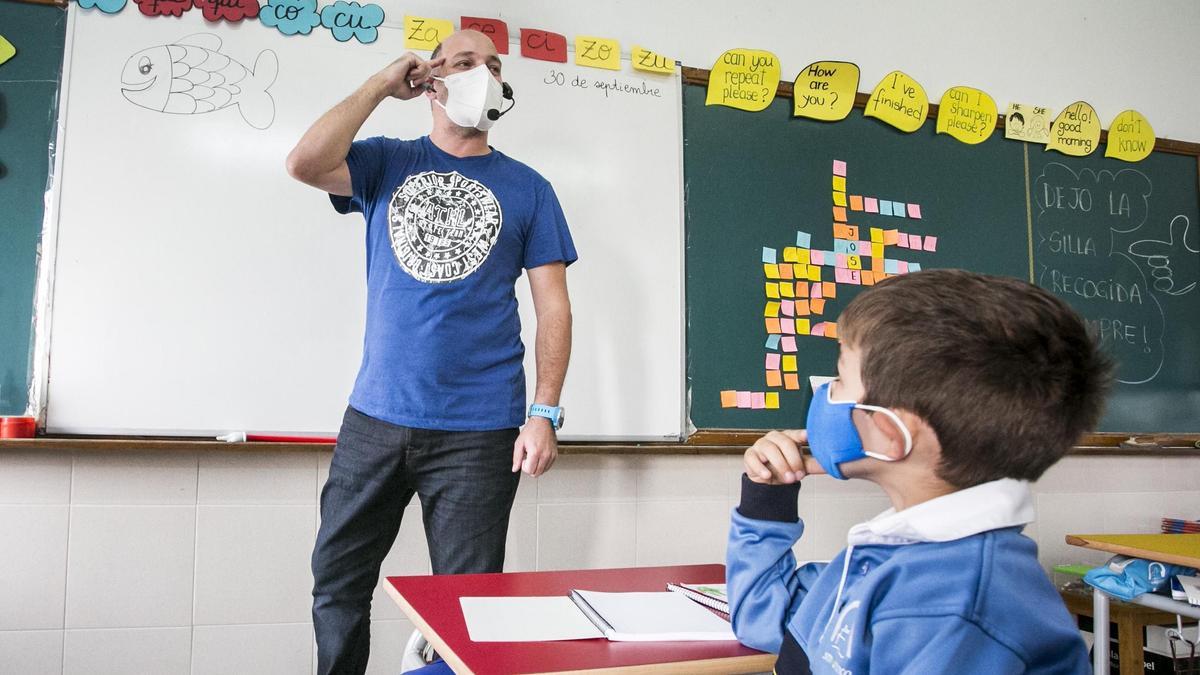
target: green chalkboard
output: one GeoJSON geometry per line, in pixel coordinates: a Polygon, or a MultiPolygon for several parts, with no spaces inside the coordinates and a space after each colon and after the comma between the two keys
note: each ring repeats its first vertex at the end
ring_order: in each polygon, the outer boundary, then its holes
{"type": "Polygon", "coordinates": [[[4,205],[0,212],[0,414],[21,414],[26,410],[29,386],[33,307],[37,260],[37,245],[42,226],[43,198],[47,183],[56,116],[56,102],[66,26],[66,10],[50,6],[0,2],[0,31],[17,49],[15,57],[0,66],[0,204],[4,205]]]}
{"type": "MultiPolygon", "coordinates": [[[[687,242],[686,269],[688,379],[691,422],[699,429],[758,429],[802,426],[809,399],[808,375],[834,375],[837,341],[828,337],[796,336],[796,389],[768,384],[766,366],[771,354],[788,357],[787,345],[772,348],[765,322],[768,299],[764,248],[773,249],[780,263],[786,246],[797,246],[797,233],[808,234],[811,250],[835,250],[832,192],[835,161],[845,163],[846,194],[905,204],[904,217],[848,209],[848,222],[859,227],[859,239],[869,240],[871,227],[922,236],[922,250],[887,245],[884,257],[927,267],[958,267],[1034,280],[1064,297],[1090,320],[1121,364],[1121,378],[1099,431],[1192,432],[1200,429],[1200,289],[1186,287],[1200,277],[1200,254],[1197,245],[1197,158],[1159,153],[1136,165],[1099,158],[1068,158],[995,135],[982,145],[969,146],[935,133],[932,119],[914,134],[905,134],[854,112],[846,120],[832,124],[791,117],[791,99],[778,99],[761,114],[704,105],[705,87],[690,85],[684,91],[684,115],[687,242]],[[1154,188],[1126,213],[1099,218],[1109,199],[1096,180],[1142,186],[1130,169],[1154,188]],[[778,393],[779,409],[751,409],[722,406],[721,391],[778,393]],[[1127,288],[1140,283],[1142,304],[1097,299],[1096,281],[1120,278],[1127,288]],[[1090,180],[1095,203],[1089,213],[1077,213],[1063,207],[1061,193],[1090,180]],[[1063,254],[1067,232],[1093,242],[1088,253],[1063,254]],[[1145,257],[1128,256],[1128,247],[1143,239],[1165,241],[1166,253],[1143,243],[1145,257]],[[1152,265],[1169,265],[1172,277],[1155,288],[1152,265]],[[909,218],[908,204],[919,205],[921,218],[909,218]],[[1145,326],[1145,341],[1134,346],[1135,332],[1145,326]],[[1170,242],[1169,223],[1175,216],[1176,238],[1170,242]],[[925,250],[928,236],[937,237],[933,250],[925,250]]],[[[864,286],[837,282],[833,265],[821,267],[822,280],[836,283],[836,298],[824,298],[823,315],[808,315],[809,325],[832,320],[864,286]]]]}

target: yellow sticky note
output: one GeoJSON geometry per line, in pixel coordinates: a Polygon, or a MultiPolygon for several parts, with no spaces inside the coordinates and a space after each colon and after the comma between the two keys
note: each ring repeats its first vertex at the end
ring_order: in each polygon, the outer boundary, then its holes
{"type": "Polygon", "coordinates": [[[793,282],[789,281],[787,282],[779,282],[779,293],[784,298],[793,298],[795,293],[794,290],[794,286],[793,282]]]}
{"type": "Polygon", "coordinates": [[[818,61],[804,68],[796,77],[793,90],[793,115],[826,121],[837,121],[846,118],[853,107],[858,86],[860,72],[858,67],[852,63],[837,61],[818,61]]]}
{"type": "Polygon", "coordinates": [[[766,297],[771,298],[777,299],[780,297],[779,290],[779,284],[775,282],[767,282],[765,285],[765,291],[766,297]]]}
{"type": "Polygon", "coordinates": [[[884,255],[885,243],[872,243],[871,248],[871,255],[873,259],[882,259],[884,255]]]}
{"type": "Polygon", "coordinates": [[[883,232],[882,228],[873,227],[869,229],[870,235],[870,239],[872,243],[883,243],[883,232]]]}
{"type": "Polygon", "coordinates": [[[410,49],[431,51],[447,37],[453,33],[453,24],[447,20],[405,15],[404,19],[405,43],[405,48],[410,49]]]}
{"type": "Polygon", "coordinates": [[[846,191],[846,178],[843,176],[833,176],[832,181],[832,190],[844,192],[846,191]]]}
{"type": "Polygon", "coordinates": [[[661,55],[634,44],[631,49],[631,61],[635,70],[665,74],[672,74],[675,70],[675,60],[661,55]]]}
{"type": "Polygon", "coordinates": [[[772,301],[768,301],[765,306],[764,311],[764,317],[778,317],[780,310],[780,302],[772,301]]]}
{"type": "Polygon", "coordinates": [[[845,192],[832,192],[833,203],[837,206],[843,207],[847,206],[847,201],[845,192]]]}
{"type": "Polygon", "coordinates": [[[797,319],[795,323],[795,327],[797,335],[809,335],[811,332],[811,319],[797,319]]]}
{"type": "Polygon", "coordinates": [[[797,258],[796,262],[807,265],[810,264],[810,249],[805,248],[801,249],[797,249],[796,258],[797,258]]]}
{"type": "Polygon", "coordinates": [[[990,96],[981,90],[964,86],[957,86],[949,89],[944,93],[940,102],[936,126],[937,133],[944,133],[966,144],[977,144],[986,140],[994,132],[998,116],[996,104],[990,96]]]}
{"type": "Polygon", "coordinates": [[[591,36],[575,36],[575,64],[584,66],[614,70],[621,70],[619,41],[615,40],[591,36]]]}
{"type": "Polygon", "coordinates": [[[0,35],[0,65],[11,59],[16,53],[16,49],[7,39],[0,35]]]}
{"type": "Polygon", "coordinates": [[[1106,146],[1105,156],[1131,162],[1136,162],[1146,158],[1152,151],[1156,141],[1153,129],[1148,121],[1141,113],[1131,109],[1122,112],[1110,123],[1106,146]]]}
{"type": "Polygon", "coordinates": [[[782,369],[786,372],[797,372],[797,359],[796,355],[782,355],[782,369]]]}
{"type": "Polygon", "coordinates": [[[846,268],[853,270],[858,270],[862,269],[862,264],[860,255],[846,255],[846,268]]]}
{"type": "Polygon", "coordinates": [[[821,281],[821,273],[822,267],[814,265],[809,265],[808,268],[807,279],[810,281],[821,281]]]}
{"type": "Polygon", "coordinates": [[[706,105],[722,105],[753,112],[764,110],[775,97],[780,78],[780,63],[773,53],[761,50],[733,49],[722,54],[711,69],[706,98],[706,105]]]}
{"type": "Polygon", "coordinates": [[[782,254],[784,263],[785,262],[793,263],[797,262],[797,247],[785,247],[782,254]]]}
{"type": "Polygon", "coordinates": [[[1085,156],[1091,154],[1098,144],[1101,131],[1101,126],[1094,108],[1084,101],[1078,101],[1065,108],[1051,124],[1050,138],[1045,150],[1054,150],[1072,156],[1085,156]]]}
{"type": "Polygon", "coordinates": [[[731,408],[736,407],[737,401],[736,390],[724,390],[720,392],[721,408],[731,408]]]}
{"type": "Polygon", "coordinates": [[[1049,131],[1053,116],[1049,108],[1017,103],[1010,103],[1007,111],[1005,123],[1005,138],[1044,144],[1050,140],[1049,131]]]}
{"type": "Polygon", "coordinates": [[[779,279],[779,266],[776,264],[763,263],[765,278],[772,279],[779,279]]]}
{"type": "MultiPolygon", "coordinates": [[[[765,405],[766,409],[779,409],[779,392],[765,392],[765,405]]],[[[778,383],[772,386],[780,386],[778,383]]]]}
{"type": "Polygon", "coordinates": [[[926,118],[928,110],[928,100],[924,90],[914,79],[899,70],[890,73],[881,80],[874,90],[866,104],[864,111],[865,117],[874,117],[902,131],[910,133],[920,128],[926,118]]]}

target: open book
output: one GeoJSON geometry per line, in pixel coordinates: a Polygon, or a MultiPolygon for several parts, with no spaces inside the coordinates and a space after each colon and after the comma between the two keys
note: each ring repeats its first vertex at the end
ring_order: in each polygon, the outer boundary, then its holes
{"type": "Polygon", "coordinates": [[[461,597],[460,604],[471,640],[477,642],[523,642],[605,638],[615,641],[671,641],[736,640],[729,623],[680,594],[672,592],[632,592],[618,593],[576,590],[564,597],[461,597]]]}

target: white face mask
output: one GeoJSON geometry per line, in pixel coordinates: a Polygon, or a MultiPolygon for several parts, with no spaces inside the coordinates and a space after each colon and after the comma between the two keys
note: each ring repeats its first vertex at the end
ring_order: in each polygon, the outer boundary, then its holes
{"type": "Polygon", "coordinates": [[[442,78],[438,77],[432,78],[443,82],[447,89],[447,104],[435,101],[444,108],[449,119],[458,126],[478,129],[484,132],[494,124],[494,120],[488,118],[488,112],[493,109],[500,110],[503,102],[503,91],[501,83],[497,81],[486,64],[482,64],[477,67],[442,78]]]}

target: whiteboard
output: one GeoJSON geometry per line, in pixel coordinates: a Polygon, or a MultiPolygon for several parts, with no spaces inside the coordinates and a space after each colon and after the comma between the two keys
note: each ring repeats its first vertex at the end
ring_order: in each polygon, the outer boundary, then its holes
{"type": "MultiPolygon", "coordinates": [[[[289,179],[283,159],[310,124],[403,51],[402,29],[382,27],[376,44],[338,43],[321,27],[308,36],[288,37],[251,21],[239,26],[205,23],[197,11],[176,19],[149,19],[129,11],[112,16],[74,6],[64,78],[65,125],[62,136],[46,406],[48,431],[59,433],[132,433],[206,435],[235,430],[328,434],[336,432],[361,359],[365,287],[364,224],[360,215],[338,216],[324,194],[289,179]],[[220,53],[249,68],[268,50],[278,61],[278,76],[268,90],[275,106],[265,130],[262,106],[245,116],[233,105],[201,114],[172,113],[138,105],[122,94],[122,69],[134,54],[198,33],[216,35],[220,53]]],[[[679,438],[683,429],[682,142],[679,76],[607,71],[526,59],[514,52],[503,59],[505,76],[515,89],[517,107],[491,130],[490,144],[537,169],[556,187],[581,258],[567,271],[574,318],[574,345],[562,401],[568,412],[564,439],[679,438]]],[[[358,135],[412,138],[428,133],[431,118],[426,100],[383,103],[358,135]]],[[[518,284],[529,395],[534,391],[534,315],[525,277],[518,284]]]]}

